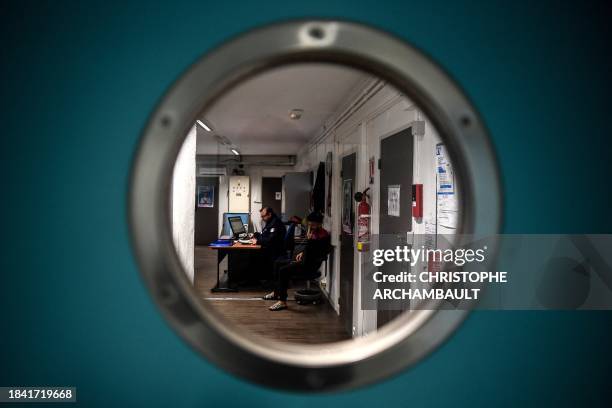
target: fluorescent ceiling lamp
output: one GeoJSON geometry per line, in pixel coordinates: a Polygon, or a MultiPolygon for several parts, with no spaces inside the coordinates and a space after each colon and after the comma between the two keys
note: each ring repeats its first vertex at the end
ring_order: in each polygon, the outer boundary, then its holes
{"type": "Polygon", "coordinates": [[[233,154],[236,155],[240,155],[240,154],[237,150],[232,148],[233,149],[230,149],[233,154]]]}
{"type": "Polygon", "coordinates": [[[199,120],[197,120],[197,122],[201,127],[205,129],[205,130],[210,132],[211,130],[203,121],[199,120]]]}

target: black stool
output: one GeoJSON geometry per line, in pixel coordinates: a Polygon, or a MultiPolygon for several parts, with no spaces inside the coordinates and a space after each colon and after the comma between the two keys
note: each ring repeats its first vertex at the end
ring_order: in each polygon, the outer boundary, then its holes
{"type": "Polygon", "coordinates": [[[301,305],[306,304],[317,304],[321,302],[322,296],[322,291],[318,288],[311,288],[311,282],[317,282],[316,279],[320,277],[320,273],[318,270],[316,273],[309,276],[300,277],[300,280],[306,280],[306,288],[302,289],[296,290],[294,296],[297,303],[301,305]]]}
{"type": "MultiPolygon", "coordinates": [[[[322,275],[318,268],[313,273],[306,276],[302,276],[295,279],[300,280],[306,280],[306,288],[297,290],[295,292],[295,299],[297,303],[301,305],[306,304],[318,304],[321,302],[323,294],[318,285],[317,279],[322,275]],[[311,283],[315,283],[316,288],[311,288],[311,283]]],[[[331,250],[323,260],[326,276],[328,276],[328,261],[333,253],[333,246],[331,246],[331,250]]]]}

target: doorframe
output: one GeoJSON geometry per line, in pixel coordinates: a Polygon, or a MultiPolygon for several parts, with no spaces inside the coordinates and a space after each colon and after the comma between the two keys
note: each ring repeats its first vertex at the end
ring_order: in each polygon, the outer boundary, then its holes
{"type": "MultiPolygon", "coordinates": [[[[348,149],[340,153],[341,141],[336,140],[335,143],[337,154],[338,165],[336,193],[338,198],[337,203],[337,221],[333,228],[337,231],[338,241],[338,247],[335,253],[335,257],[334,262],[337,266],[336,281],[334,283],[337,289],[336,303],[338,307],[337,311],[340,315],[340,301],[341,259],[341,252],[342,218],[343,179],[341,174],[342,168],[342,160],[350,155],[355,154],[355,174],[353,180],[353,194],[356,192],[359,186],[358,170],[359,166],[361,137],[360,136],[359,142],[354,144],[348,149]]],[[[358,334],[358,328],[356,324],[356,319],[358,315],[359,304],[356,305],[356,281],[360,278],[359,271],[359,254],[356,248],[356,234],[353,233],[353,259],[352,316],[352,334],[358,334]]],[[[352,200],[353,209],[355,214],[353,222],[353,232],[355,231],[355,225],[357,220],[354,200],[352,200]]],[[[342,139],[345,140],[350,136],[351,132],[347,132],[342,139]]],[[[355,126],[360,128],[361,125],[355,126]]]]}
{"type": "MultiPolygon", "coordinates": [[[[375,156],[376,162],[375,168],[376,168],[374,177],[377,188],[376,195],[379,196],[381,187],[380,174],[380,170],[378,167],[378,161],[381,157],[381,144],[383,140],[405,130],[414,126],[419,120],[413,119],[386,132],[370,136],[377,138],[376,143],[377,147],[375,156]]],[[[375,224],[375,229],[379,234],[380,228],[380,217],[381,205],[380,198],[376,198],[376,207],[372,198],[372,215],[375,210],[379,212],[378,216],[372,217],[370,227],[372,232],[375,224]]],[[[412,174],[412,184],[419,181],[415,177],[418,164],[417,145],[417,136],[413,136],[413,156],[412,161],[413,165],[412,174]]],[[[378,323],[377,320],[377,312],[373,310],[373,315],[369,317],[370,329],[377,330],[378,323]]],[[[367,119],[364,123],[365,127],[364,131],[365,133],[366,147],[367,145],[367,139],[369,135],[367,134],[368,124],[374,120],[377,115],[367,119]]],[[[400,100],[396,100],[390,104],[379,114],[383,113],[397,104],[400,100]]],[[[431,123],[426,118],[422,118],[426,123],[431,123]]],[[[361,327],[362,331],[366,330],[365,327],[361,327]]],[[[411,229],[414,230],[414,224],[411,229]]],[[[369,151],[367,156],[370,156],[369,151]]]]}
{"type": "MultiPolygon", "coordinates": [[[[217,224],[217,232],[216,236],[219,236],[223,226],[222,224],[223,214],[221,210],[221,202],[222,198],[220,194],[221,190],[221,181],[220,176],[216,175],[198,175],[196,172],[196,196],[194,199],[194,223],[197,224],[196,218],[197,220],[198,205],[197,201],[198,189],[198,178],[206,178],[215,179],[215,189],[213,203],[216,200],[217,224]]],[[[196,231],[194,225],[194,244],[195,240],[196,231]]],[[[197,244],[194,245],[197,246],[197,244]]]]}
{"type": "MultiPolygon", "coordinates": [[[[385,132],[384,136],[381,136],[378,141],[378,151],[379,155],[378,160],[382,160],[382,144],[384,140],[396,135],[408,129],[411,129],[412,145],[412,156],[411,187],[416,183],[415,176],[418,165],[417,162],[417,136],[413,133],[412,129],[419,120],[411,120],[406,125],[398,126],[394,131],[385,132]]],[[[380,237],[380,212],[382,208],[380,197],[382,190],[381,178],[382,168],[378,168],[378,187],[379,203],[378,207],[379,215],[377,218],[377,230],[380,237]]],[[[410,226],[410,230],[406,232],[406,243],[414,246],[414,240],[415,220],[411,219],[410,226]]],[[[376,311],[375,321],[376,331],[383,327],[378,325],[378,316],[379,312],[378,307],[376,311]]],[[[411,310],[409,309],[411,308],[401,311],[396,317],[411,310]]],[[[391,320],[395,320],[394,316],[391,320]]],[[[412,214],[409,215],[412,218],[412,214]]]]}
{"type": "MultiPolygon", "coordinates": [[[[281,200],[276,201],[280,201],[279,208],[278,210],[275,210],[278,216],[281,216],[283,208],[282,185],[283,181],[283,177],[281,176],[271,176],[263,175],[262,173],[261,177],[260,192],[260,196],[259,198],[261,202],[260,206],[262,207],[265,205],[264,200],[264,179],[278,179],[280,180],[280,184],[281,200]]],[[[254,208],[253,213],[255,210],[259,210],[259,208],[254,208]]]]}
{"type": "Polygon", "coordinates": [[[168,194],[161,186],[168,186],[172,175],[172,166],[159,166],[169,157],[173,157],[183,141],[182,132],[193,124],[200,109],[212,103],[220,90],[226,89],[239,80],[266,68],[288,62],[312,60],[314,56],[329,62],[351,63],[385,77],[416,102],[426,107],[429,119],[445,134],[449,149],[465,165],[457,170],[458,179],[463,180],[460,226],[475,234],[494,234],[500,230],[502,218],[502,198],[499,168],[491,141],[478,113],[459,87],[436,65],[412,46],[370,27],[342,21],[309,21],[305,20],[271,25],[253,31],[223,45],[176,81],[149,119],[136,153],[130,178],[129,203],[129,223],[134,252],[143,277],[153,298],[172,327],[195,349],[228,370],[261,384],[295,390],[331,390],[367,384],[387,377],[404,369],[430,353],[458,327],[469,311],[425,311],[400,319],[388,328],[349,347],[342,343],[325,345],[326,354],[285,344],[265,347],[239,330],[226,326],[203,305],[186,284],[182,267],[172,244],[168,194]],[[275,370],[285,377],[282,384],[262,373],[275,370]],[[320,32],[325,36],[332,32],[336,41],[321,41],[320,32]],[[307,47],[295,38],[311,37],[307,47]],[[260,47],[271,44],[270,39],[275,39],[273,48],[260,47]],[[476,212],[472,204],[477,202],[480,211],[476,212]],[[413,87],[414,82],[423,86],[413,87]]]}
{"type": "MultiPolygon", "coordinates": [[[[378,145],[378,154],[376,166],[376,175],[378,183],[378,192],[379,196],[381,191],[381,187],[380,178],[381,170],[378,166],[378,161],[381,160],[382,142],[386,139],[412,127],[419,121],[413,120],[404,125],[398,127],[394,130],[385,133],[380,136],[377,143],[378,145]]],[[[412,176],[411,185],[415,185],[416,155],[416,137],[413,133],[412,146],[412,176]]],[[[376,218],[377,226],[377,231],[381,232],[380,231],[380,215],[376,218]]],[[[380,213],[381,207],[380,198],[378,201],[378,210],[380,213]]],[[[411,221],[411,230],[407,234],[407,235],[413,232],[414,226],[411,221]]]]}

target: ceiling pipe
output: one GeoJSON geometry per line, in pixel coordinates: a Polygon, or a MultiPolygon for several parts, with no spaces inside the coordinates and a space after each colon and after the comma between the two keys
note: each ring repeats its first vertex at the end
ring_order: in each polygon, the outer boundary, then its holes
{"type": "Polygon", "coordinates": [[[197,165],[223,165],[233,163],[240,163],[249,166],[287,166],[291,167],[296,165],[297,160],[295,155],[245,155],[237,156],[232,154],[230,155],[197,155],[196,159],[197,165]]]}
{"type": "Polygon", "coordinates": [[[319,135],[312,139],[309,144],[311,147],[316,145],[326,138],[329,134],[337,129],[351,117],[353,113],[359,109],[381,89],[387,84],[382,79],[374,78],[370,83],[365,85],[365,89],[359,93],[356,99],[347,106],[341,114],[335,117],[331,125],[327,126],[325,124],[323,130],[319,135]]]}

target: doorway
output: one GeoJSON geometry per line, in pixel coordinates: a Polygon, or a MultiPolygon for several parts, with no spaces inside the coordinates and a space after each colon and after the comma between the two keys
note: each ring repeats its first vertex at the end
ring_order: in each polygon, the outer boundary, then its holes
{"type": "MultiPolygon", "coordinates": [[[[413,141],[412,128],[410,127],[383,139],[380,143],[380,181],[379,196],[380,200],[379,229],[379,243],[381,249],[391,249],[399,245],[407,245],[407,232],[412,231],[412,196],[413,164],[413,141]]],[[[379,302],[377,316],[377,327],[381,327],[402,313],[402,310],[386,310],[384,302],[379,302]]],[[[402,271],[407,271],[410,265],[398,262],[388,262],[383,267],[385,274],[396,274],[402,271]]],[[[379,284],[379,288],[384,289],[386,284],[379,284]]],[[[392,284],[387,284],[390,289],[392,284]]]]}
{"type": "Polygon", "coordinates": [[[342,158],[341,173],[341,206],[340,262],[340,291],[339,296],[340,316],[342,320],[346,331],[352,336],[353,334],[353,298],[354,276],[354,221],[355,217],[354,210],[355,205],[353,197],[355,185],[356,167],[356,153],[352,153],[342,158]]]}
{"type": "Polygon", "coordinates": [[[194,235],[195,245],[200,246],[208,245],[218,239],[219,231],[219,182],[218,177],[196,177],[196,184],[195,216],[194,235]]]}
{"type": "Polygon", "coordinates": [[[262,207],[270,207],[276,214],[280,215],[282,208],[282,177],[262,177],[262,207]]]}

